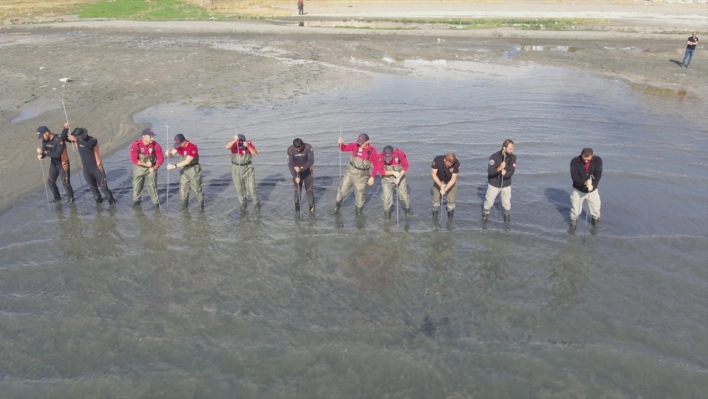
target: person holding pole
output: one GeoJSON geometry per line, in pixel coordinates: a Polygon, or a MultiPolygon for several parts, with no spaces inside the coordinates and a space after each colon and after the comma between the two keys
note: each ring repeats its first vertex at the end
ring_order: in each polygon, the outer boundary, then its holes
{"type": "Polygon", "coordinates": [[[362,212],[365,200],[366,187],[374,184],[374,179],[378,171],[378,157],[376,149],[371,145],[367,134],[363,133],[358,136],[357,141],[345,145],[342,136],[338,140],[338,144],[341,152],[349,152],[352,154],[344,175],[341,180],[337,191],[335,207],[333,211],[336,214],[339,210],[343,200],[348,194],[353,184],[356,201],[355,209],[357,214],[361,214],[362,212]]]}
{"type": "Polygon", "coordinates": [[[393,202],[393,190],[396,186],[398,197],[403,204],[406,216],[410,216],[410,200],[407,189],[406,173],[409,168],[409,164],[405,152],[399,149],[395,149],[391,146],[385,146],[378,159],[379,173],[382,177],[381,181],[383,206],[386,220],[390,220],[391,216],[391,209],[393,202]]]}
{"type": "Polygon", "coordinates": [[[71,135],[67,137],[78,149],[83,166],[83,170],[84,176],[97,204],[102,203],[102,198],[98,188],[103,192],[110,205],[115,205],[115,200],[110,189],[107,186],[107,181],[105,171],[101,161],[99,147],[97,139],[89,135],[87,129],[83,128],[77,128],[72,131],[71,135]]]}
{"type": "Polygon", "coordinates": [[[601,202],[598,187],[602,174],[602,160],[599,156],[595,156],[592,148],[584,148],[581,152],[580,156],[573,158],[570,163],[570,173],[573,186],[573,190],[570,197],[571,202],[570,221],[570,232],[575,230],[578,217],[582,211],[583,202],[587,199],[589,211],[592,217],[592,224],[593,228],[597,228],[600,217],[601,202]]]}
{"type": "Polygon", "coordinates": [[[57,178],[61,176],[61,181],[70,204],[74,202],[74,194],[73,189],[70,183],[70,162],[66,148],[66,144],[69,126],[66,122],[64,128],[60,136],[54,134],[45,126],[40,126],[37,130],[38,139],[42,139],[42,144],[41,148],[37,148],[38,159],[41,160],[48,156],[51,159],[49,173],[47,180],[47,184],[52,192],[55,202],[61,201],[60,194],[56,182],[57,178]]]}
{"type": "Polygon", "coordinates": [[[174,138],[174,149],[165,151],[168,157],[180,156],[180,163],[172,164],[168,163],[167,168],[169,170],[178,168],[180,173],[180,189],[182,208],[187,210],[189,199],[190,188],[195,193],[200,211],[204,209],[204,198],[202,190],[202,173],[197,146],[187,140],[183,134],[177,134],[174,138]]]}
{"type": "Polygon", "coordinates": [[[133,205],[139,205],[140,203],[145,181],[147,180],[148,192],[152,200],[153,206],[158,207],[160,203],[159,196],[157,189],[157,170],[164,163],[164,158],[161,146],[154,139],[155,135],[152,130],[149,128],[143,130],[140,138],[133,142],[130,147],[130,151],[131,161],[133,165],[133,205]]]}
{"type": "Polygon", "coordinates": [[[257,211],[261,208],[256,187],[255,176],[255,172],[251,158],[258,156],[258,152],[252,142],[247,140],[243,134],[236,134],[233,139],[226,143],[225,148],[231,150],[232,177],[237,193],[238,199],[242,209],[247,208],[247,193],[251,198],[257,211]]]}
{"type": "Polygon", "coordinates": [[[460,163],[452,151],[443,156],[437,156],[432,162],[431,176],[433,180],[433,219],[437,220],[441,206],[441,200],[442,196],[447,195],[447,207],[448,219],[452,219],[454,213],[457,188],[456,182],[460,168],[460,163]]]}
{"type": "Polygon", "coordinates": [[[501,203],[504,210],[504,222],[508,224],[510,220],[511,196],[511,179],[516,167],[516,157],[513,153],[514,149],[514,142],[508,139],[503,142],[501,150],[492,154],[489,158],[488,165],[488,187],[485,200],[483,207],[483,220],[486,221],[497,196],[501,193],[501,203]]]}
{"type": "Polygon", "coordinates": [[[315,210],[314,185],[313,165],[314,163],[314,151],[311,145],[303,142],[299,137],[293,140],[293,145],[289,147],[287,151],[288,165],[293,181],[295,191],[294,195],[296,213],[300,212],[301,191],[304,186],[310,211],[313,214],[315,210]]]}

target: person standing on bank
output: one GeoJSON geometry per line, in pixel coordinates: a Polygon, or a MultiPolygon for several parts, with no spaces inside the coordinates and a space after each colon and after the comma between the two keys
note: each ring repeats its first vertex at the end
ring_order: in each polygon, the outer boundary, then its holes
{"type": "Polygon", "coordinates": [[[99,189],[103,192],[110,205],[115,205],[115,200],[110,189],[107,186],[107,181],[105,171],[100,156],[99,146],[96,138],[88,135],[87,129],[83,128],[76,128],[67,139],[77,146],[82,163],[84,176],[89,187],[95,199],[96,203],[102,203],[102,198],[99,189]]]}
{"type": "Polygon", "coordinates": [[[153,206],[159,206],[160,201],[157,189],[157,170],[164,163],[164,158],[161,147],[154,139],[155,135],[152,130],[148,128],[142,131],[140,140],[139,138],[131,144],[130,151],[131,161],[133,165],[133,205],[139,205],[140,203],[145,181],[147,180],[148,192],[152,200],[153,206]]]}
{"type": "Polygon", "coordinates": [[[232,175],[233,181],[237,192],[237,196],[242,209],[246,209],[247,203],[246,194],[250,196],[254,204],[256,210],[260,210],[260,205],[255,182],[255,171],[252,162],[252,158],[258,156],[258,152],[252,142],[247,140],[243,134],[236,134],[232,141],[227,142],[225,148],[231,149],[232,175]]]}
{"type": "Polygon", "coordinates": [[[503,142],[501,150],[492,154],[489,159],[488,166],[488,187],[485,200],[483,207],[483,220],[487,220],[488,216],[497,196],[501,193],[501,201],[504,212],[504,222],[508,224],[510,220],[511,196],[511,179],[516,167],[516,157],[513,153],[514,149],[514,142],[508,139],[503,142]]]}
{"type": "Polygon", "coordinates": [[[314,151],[311,145],[303,142],[300,138],[296,138],[291,146],[287,149],[288,166],[292,176],[295,191],[294,196],[296,213],[300,212],[301,191],[304,183],[309,209],[312,214],[315,210],[315,203],[313,187],[314,185],[313,166],[314,162],[314,151]]]}
{"type": "Polygon", "coordinates": [[[42,160],[48,155],[51,160],[47,184],[50,188],[54,197],[55,202],[62,201],[56,183],[57,178],[61,175],[61,180],[69,203],[74,203],[74,197],[73,189],[70,183],[70,163],[66,146],[69,124],[65,123],[64,128],[60,136],[54,134],[45,126],[40,126],[37,130],[38,139],[42,139],[42,144],[41,148],[37,148],[38,159],[42,160]]]}
{"type": "Polygon", "coordinates": [[[437,219],[441,205],[441,197],[447,194],[447,208],[448,218],[452,219],[454,213],[457,188],[456,182],[460,168],[460,164],[453,152],[436,157],[432,162],[432,167],[431,174],[433,181],[433,219],[437,219]]]}
{"type": "Polygon", "coordinates": [[[692,32],[692,36],[689,37],[687,41],[687,45],[685,53],[683,60],[682,65],[688,68],[690,63],[691,63],[694,52],[695,52],[696,46],[699,40],[696,32],[692,32]]]}
{"type": "Polygon", "coordinates": [[[583,202],[587,200],[590,214],[592,217],[592,224],[594,229],[599,224],[601,203],[598,188],[599,183],[602,176],[602,159],[598,156],[594,156],[592,148],[584,148],[579,156],[572,159],[570,163],[570,172],[573,185],[573,190],[570,197],[571,201],[570,222],[571,231],[575,231],[577,219],[582,211],[583,202]]]}
{"type": "Polygon", "coordinates": [[[304,0],[298,0],[297,4],[299,15],[304,15],[304,0]]]}
{"type": "Polygon", "coordinates": [[[406,216],[410,216],[410,200],[407,189],[406,173],[409,167],[406,155],[403,150],[395,149],[391,146],[385,146],[378,160],[379,173],[382,177],[381,181],[383,206],[386,220],[391,219],[391,209],[393,202],[393,188],[396,187],[399,199],[403,204],[406,216]]]}
{"type": "Polygon", "coordinates": [[[366,185],[373,185],[375,176],[378,171],[378,155],[376,149],[371,145],[367,134],[363,133],[358,136],[357,141],[345,145],[342,136],[338,140],[339,147],[342,152],[351,152],[351,158],[344,175],[341,180],[337,191],[334,213],[338,212],[341,206],[343,200],[348,194],[353,184],[356,201],[355,209],[357,214],[361,214],[365,201],[366,185]]]}
{"type": "Polygon", "coordinates": [[[174,138],[174,150],[166,150],[166,156],[171,157],[179,155],[180,159],[179,163],[173,164],[167,163],[167,170],[179,168],[180,180],[180,189],[182,208],[187,210],[190,190],[194,191],[200,211],[204,209],[204,198],[202,190],[202,170],[199,161],[198,147],[187,140],[183,134],[177,134],[174,138]]]}

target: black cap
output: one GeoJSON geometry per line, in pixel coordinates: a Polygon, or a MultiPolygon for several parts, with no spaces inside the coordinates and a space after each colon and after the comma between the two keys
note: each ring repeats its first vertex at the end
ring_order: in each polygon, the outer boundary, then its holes
{"type": "Polygon", "coordinates": [[[174,138],[174,148],[179,148],[182,143],[187,140],[183,134],[177,134],[174,138]]]}
{"type": "Polygon", "coordinates": [[[142,130],[141,136],[145,136],[146,135],[152,137],[156,136],[155,135],[153,131],[149,128],[142,130]]]}
{"type": "Polygon", "coordinates": [[[89,135],[87,129],[83,128],[75,128],[71,134],[77,138],[83,138],[89,135]]]}
{"type": "Polygon", "coordinates": [[[389,145],[388,145],[384,147],[383,152],[384,161],[386,162],[390,162],[392,160],[394,151],[393,147],[389,145]]]}
{"type": "Polygon", "coordinates": [[[244,141],[245,143],[246,139],[245,135],[241,134],[238,134],[238,140],[240,141],[244,141]]]}
{"type": "Polygon", "coordinates": [[[44,133],[49,131],[49,129],[45,126],[39,126],[37,130],[38,137],[36,138],[41,139],[44,133]]]}

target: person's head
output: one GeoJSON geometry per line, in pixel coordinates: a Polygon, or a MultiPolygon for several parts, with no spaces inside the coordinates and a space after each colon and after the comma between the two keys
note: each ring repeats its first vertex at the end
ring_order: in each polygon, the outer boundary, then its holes
{"type": "Polygon", "coordinates": [[[244,148],[246,145],[246,140],[247,142],[245,135],[241,134],[238,134],[237,137],[237,143],[236,143],[238,148],[244,148]]]}
{"type": "Polygon", "coordinates": [[[365,133],[363,133],[358,136],[357,143],[360,147],[364,148],[368,147],[369,143],[369,136],[365,133]]]}
{"type": "Polygon", "coordinates": [[[297,138],[293,140],[293,145],[296,149],[299,152],[303,151],[305,147],[304,146],[304,142],[299,138],[297,138]]]}
{"type": "Polygon", "coordinates": [[[182,134],[177,134],[174,138],[174,147],[175,149],[182,148],[187,145],[187,141],[184,135],[182,134]]]}
{"type": "Polygon", "coordinates": [[[71,135],[75,137],[78,140],[86,141],[89,137],[87,129],[83,128],[76,128],[72,131],[71,135]]]}
{"type": "Polygon", "coordinates": [[[514,143],[512,140],[508,139],[503,142],[502,148],[502,152],[505,154],[509,155],[513,154],[514,148],[514,143]]]}
{"type": "Polygon", "coordinates": [[[696,37],[697,33],[698,32],[692,32],[692,36],[695,37],[696,37]]]}
{"type": "Polygon", "coordinates": [[[37,130],[37,138],[39,139],[43,139],[43,141],[48,141],[54,136],[46,126],[40,126],[37,130]]]}
{"type": "Polygon", "coordinates": [[[388,164],[392,161],[394,154],[394,150],[392,146],[388,145],[386,146],[385,146],[382,153],[383,155],[384,162],[388,164]]]}
{"type": "Polygon", "coordinates": [[[144,129],[141,133],[141,136],[144,144],[147,145],[153,142],[155,134],[154,133],[149,127],[148,129],[144,129]]]}
{"type": "Polygon", "coordinates": [[[455,164],[456,159],[456,155],[452,152],[448,153],[447,153],[444,159],[444,163],[448,168],[455,164]]]}
{"type": "Polygon", "coordinates": [[[583,148],[580,155],[580,159],[585,163],[586,163],[590,162],[593,158],[594,154],[592,149],[590,148],[583,148]]]}

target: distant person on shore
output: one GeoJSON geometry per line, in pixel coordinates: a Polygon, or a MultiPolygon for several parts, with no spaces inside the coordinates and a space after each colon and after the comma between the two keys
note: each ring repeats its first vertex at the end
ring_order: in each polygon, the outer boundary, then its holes
{"type": "Polygon", "coordinates": [[[61,136],[55,135],[45,126],[40,126],[37,130],[38,139],[42,139],[42,144],[41,148],[37,148],[38,159],[43,160],[47,155],[51,159],[48,179],[47,183],[54,197],[54,202],[59,202],[61,199],[56,182],[57,178],[61,175],[61,180],[66,194],[68,198],[68,203],[74,203],[74,197],[73,189],[70,183],[70,163],[65,143],[67,140],[69,125],[67,121],[64,126],[61,136]]]}
{"type": "Polygon", "coordinates": [[[699,40],[696,32],[692,32],[692,36],[690,36],[687,41],[687,45],[684,58],[683,59],[682,65],[687,68],[692,60],[693,54],[695,50],[697,44],[699,40]]]}
{"type": "Polygon", "coordinates": [[[190,189],[194,191],[200,211],[204,209],[204,196],[202,190],[202,173],[197,146],[187,140],[183,134],[177,134],[174,138],[174,149],[165,151],[168,157],[179,155],[180,159],[180,163],[166,165],[168,170],[179,168],[180,178],[180,189],[182,209],[187,209],[189,200],[190,189]]]}
{"type": "Polygon", "coordinates": [[[311,145],[303,142],[299,137],[293,140],[293,145],[289,147],[287,151],[288,165],[294,186],[295,204],[296,213],[300,212],[303,183],[305,190],[310,212],[314,213],[315,209],[313,168],[314,160],[314,151],[311,145]]]}
{"type": "Polygon", "coordinates": [[[98,188],[103,192],[110,205],[115,205],[115,200],[110,189],[107,186],[107,181],[105,171],[100,157],[99,146],[96,138],[88,135],[87,129],[83,128],[76,128],[67,138],[77,146],[83,166],[83,174],[97,204],[101,204],[103,200],[98,188]]]}
{"type": "Polygon", "coordinates": [[[587,199],[588,203],[589,212],[592,217],[592,222],[593,228],[597,228],[600,217],[600,211],[601,203],[598,188],[599,182],[602,176],[602,159],[598,156],[594,156],[592,148],[584,148],[581,152],[580,156],[573,158],[570,163],[570,172],[573,186],[573,190],[571,194],[570,229],[571,232],[575,230],[578,216],[581,214],[583,202],[587,199]]]}
{"type": "Polygon", "coordinates": [[[454,213],[457,188],[456,183],[460,167],[460,163],[453,152],[450,152],[445,155],[437,156],[432,162],[431,174],[433,181],[433,219],[437,219],[441,208],[441,197],[447,195],[447,207],[448,219],[452,219],[454,213]]]}
{"type": "Polygon", "coordinates": [[[255,171],[252,162],[252,158],[258,156],[258,152],[251,141],[247,141],[245,135],[241,134],[236,134],[233,139],[226,143],[225,148],[231,150],[232,174],[232,178],[236,189],[239,202],[242,209],[247,208],[247,193],[254,203],[254,207],[257,212],[260,208],[260,204],[256,187],[255,176],[255,171]]]}
{"type": "Polygon", "coordinates": [[[133,205],[139,205],[140,203],[145,181],[147,181],[148,192],[152,200],[153,206],[159,206],[159,197],[157,189],[157,171],[164,161],[164,158],[161,147],[154,139],[155,135],[152,130],[148,128],[142,131],[141,137],[131,144],[130,151],[131,161],[133,165],[133,205]]]}
{"type": "Polygon", "coordinates": [[[298,0],[297,6],[298,8],[299,15],[304,15],[304,0],[298,0]]]}

